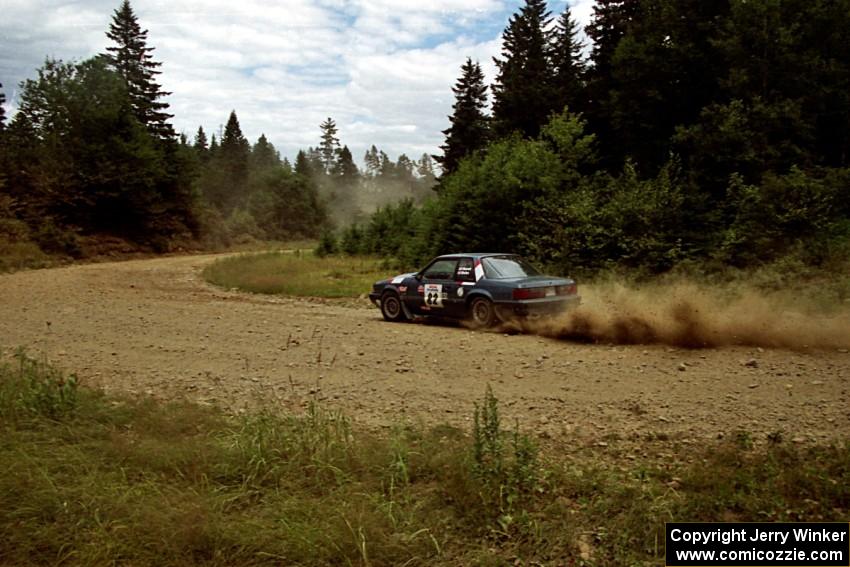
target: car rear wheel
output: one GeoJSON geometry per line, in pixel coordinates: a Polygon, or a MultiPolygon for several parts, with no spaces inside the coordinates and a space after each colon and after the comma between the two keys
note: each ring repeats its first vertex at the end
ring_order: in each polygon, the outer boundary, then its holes
{"type": "Polygon", "coordinates": [[[494,307],[492,301],[485,297],[478,297],[472,300],[469,309],[469,320],[473,328],[486,328],[495,325],[497,319],[494,307]]]}
{"type": "Polygon", "coordinates": [[[396,292],[388,291],[381,296],[381,312],[383,317],[386,321],[397,322],[406,320],[406,316],[402,307],[400,298],[396,292]]]}

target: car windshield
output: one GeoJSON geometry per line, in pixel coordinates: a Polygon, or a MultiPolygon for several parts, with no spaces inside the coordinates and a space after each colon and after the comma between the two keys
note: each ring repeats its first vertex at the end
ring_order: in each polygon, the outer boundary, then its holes
{"type": "Polygon", "coordinates": [[[493,257],[486,257],[482,259],[486,277],[492,279],[501,279],[527,277],[539,275],[539,272],[531,265],[523,259],[517,256],[497,256],[493,257]]]}

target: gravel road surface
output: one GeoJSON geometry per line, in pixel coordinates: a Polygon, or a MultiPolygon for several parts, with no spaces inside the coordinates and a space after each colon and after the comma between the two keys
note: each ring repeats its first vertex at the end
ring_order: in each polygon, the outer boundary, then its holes
{"type": "Polygon", "coordinates": [[[366,300],[345,303],[257,296],[218,289],[202,281],[200,270],[217,256],[206,255],[81,265],[0,276],[0,346],[6,354],[19,345],[77,375],[85,384],[109,391],[166,399],[184,398],[238,412],[263,405],[297,410],[313,399],[346,412],[355,422],[381,427],[407,420],[464,425],[470,422],[474,405],[489,383],[501,403],[504,421],[543,437],[606,447],[609,442],[664,439],[693,444],[743,431],[758,441],[779,430],[789,442],[809,444],[847,438],[850,426],[850,356],[845,349],[791,350],[748,347],[727,347],[694,350],[655,345],[578,344],[531,335],[479,332],[444,324],[389,324],[366,300]]]}

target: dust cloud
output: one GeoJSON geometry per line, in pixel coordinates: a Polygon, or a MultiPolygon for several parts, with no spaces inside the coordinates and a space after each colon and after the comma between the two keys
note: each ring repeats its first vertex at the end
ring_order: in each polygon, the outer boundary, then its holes
{"type": "Polygon", "coordinates": [[[806,308],[791,297],[741,287],[718,289],[686,283],[632,287],[616,284],[585,286],[581,291],[583,305],[557,318],[509,323],[509,328],[567,341],[620,344],[662,344],[690,348],[705,348],[734,345],[803,349],[850,348],[850,307],[838,306],[830,310],[806,308]]]}

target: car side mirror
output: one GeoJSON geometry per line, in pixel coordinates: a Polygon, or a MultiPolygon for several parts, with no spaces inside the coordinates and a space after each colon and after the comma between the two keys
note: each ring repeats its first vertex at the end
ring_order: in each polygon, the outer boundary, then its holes
{"type": "Polygon", "coordinates": [[[416,273],[414,276],[414,277],[417,281],[421,281],[423,276],[422,277],[422,273],[416,273]]]}

